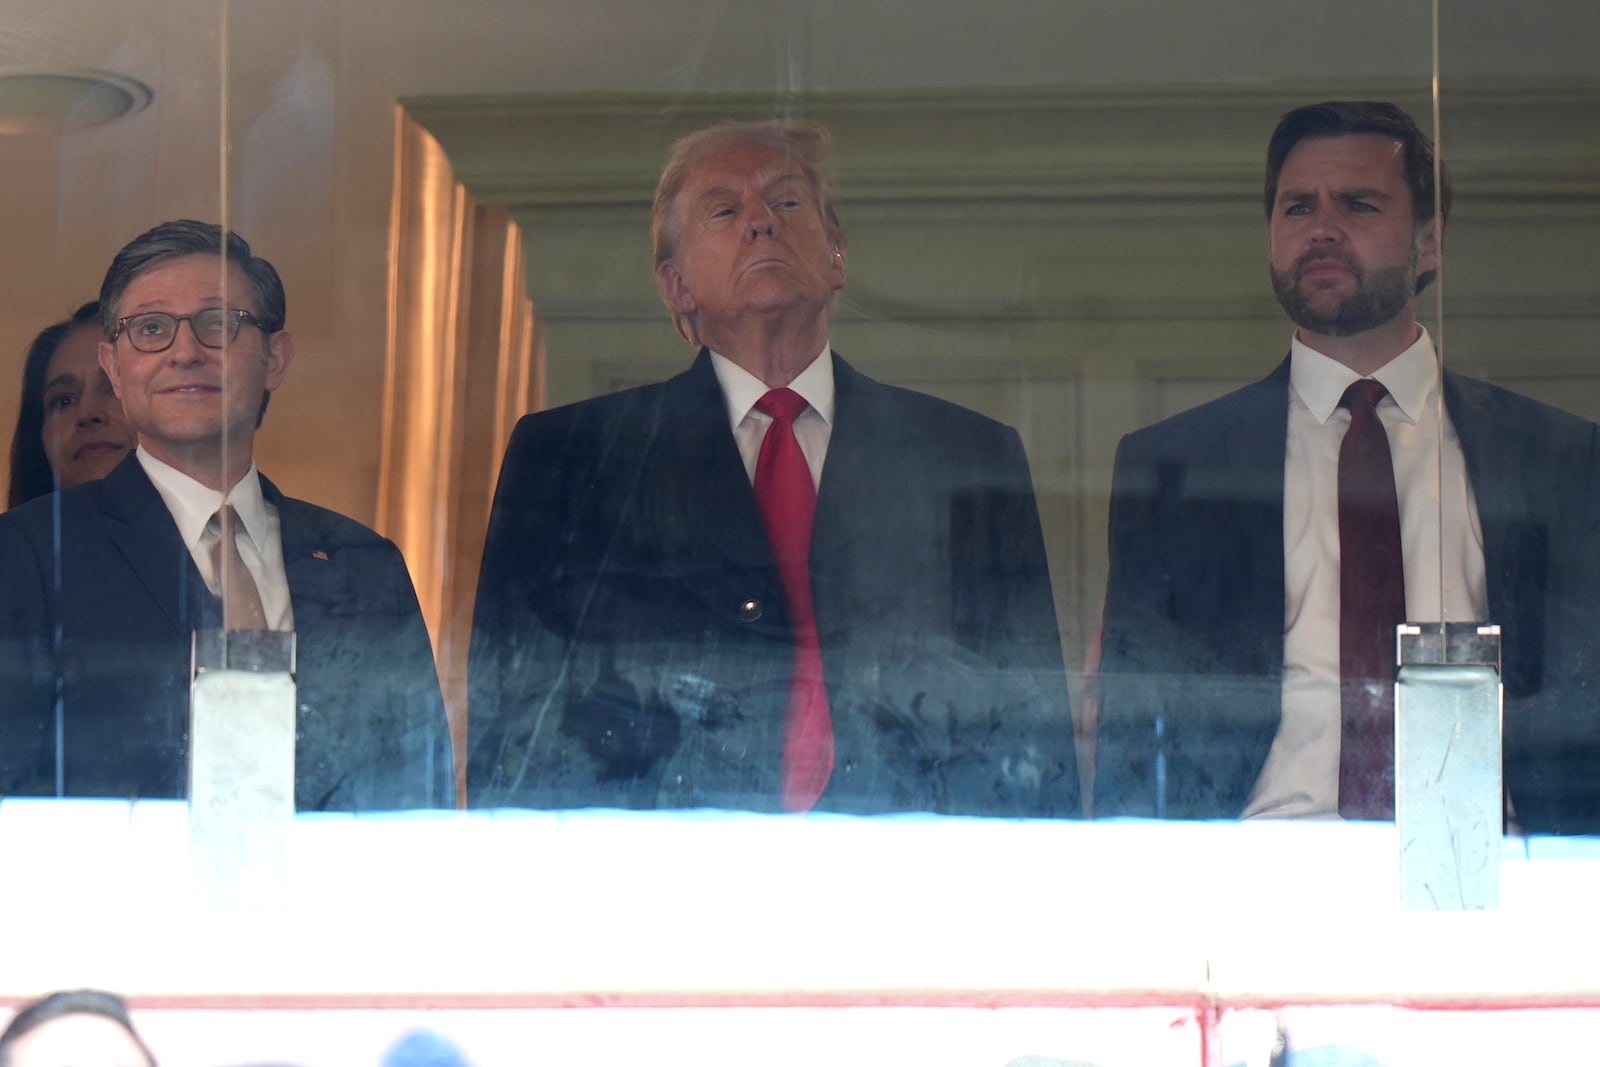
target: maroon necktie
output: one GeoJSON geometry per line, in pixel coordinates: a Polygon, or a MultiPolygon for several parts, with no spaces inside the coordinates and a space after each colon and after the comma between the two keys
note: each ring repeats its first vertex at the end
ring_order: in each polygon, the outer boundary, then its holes
{"type": "Polygon", "coordinates": [[[1338,475],[1340,570],[1341,743],[1338,812],[1348,819],[1393,819],[1394,810],[1394,683],[1396,667],[1396,627],[1405,620],[1405,589],[1398,503],[1389,441],[1376,409],[1388,390],[1374,379],[1353,382],[1340,401],[1352,414],[1340,451],[1338,475]]]}
{"type": "Polygon", "coordinates": [[[810,811],[824,790],[834,766],[833,736],[821,659],[809,573],[810,545],[817,497],[811,473],[793,430],[793,420],[808,407],[805,399],[786,387],[768,392],[757,403],[755,408],[774,419],[761,443],[754,484],[756,498],[775,558],[794,631],[794,666],[788,695],[782,763],[784,811],[810,811]]]}

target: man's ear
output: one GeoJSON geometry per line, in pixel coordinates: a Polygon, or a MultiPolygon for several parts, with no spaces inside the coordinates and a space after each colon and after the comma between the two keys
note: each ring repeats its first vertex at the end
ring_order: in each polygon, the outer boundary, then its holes
{"type": "Polygon", "coordinates": [[[683,279],[681,270],[669,259],[656,268],[656,282],[665,302],[679,315],[693,314],[697,306],[683,279]]]}
{"type": "Polygon", "coordinates": [[[265,389],[269,392],[276,391],[284,380],[288,367],[295,355],[295,347],[291,334],[286,330],[281,330],[269,337],[264,357],[265,367],[265,389]]]}
{"type": "Polygon", "coordinates": [[[114,344],[106,341],[100,341],[97,348],[98,362],[111,384],[114,392],[120,400],[122,396],[120,381],[120,369],[114,344]]]}
{"type": "Polygon", "coordinates": [[[1416,238],[1418,252],[1417,277],[1436,273],[1439,269],[1442,247],[1443,219],[1437,212],[1434,217],[1417,229],[1416,238]]]}

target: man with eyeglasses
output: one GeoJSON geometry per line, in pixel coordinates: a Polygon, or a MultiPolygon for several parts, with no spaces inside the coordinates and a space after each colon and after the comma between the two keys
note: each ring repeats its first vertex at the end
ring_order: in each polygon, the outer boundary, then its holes
{"type": "Polygon", "coordinates": [[[296,806],[303,810],[363,811],[451,805],[453,794],[447,725],[427,633],[403,559],[394,545],[354,521],[283,494],[254,467],[253,440],[273,390],[281,385],[295,354],[280,277],[242,238],[215,225],[185,220],[158,225],[119,251],[100,290],[105,336],[99,357],[138,436],[139,447],[105,478],[5,513],[0,527],[0,794],[177,798],[185,795],[191,633],[197,629],[272,629],[297,633],[296,806]]]}

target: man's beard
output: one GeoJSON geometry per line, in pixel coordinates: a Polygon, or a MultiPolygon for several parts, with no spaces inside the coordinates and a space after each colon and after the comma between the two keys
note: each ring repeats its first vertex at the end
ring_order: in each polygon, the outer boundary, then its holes
{"type": "Polygon", "coordinates": [[[1296,325],[1313,333],[1333,337],[1351,336],[1385,325],[1402,313],[1414,295],[1418,249],[1414,246],[1408,264],[1402,267],[1385,268],[1369,273],[1361,271],[1354,263],[1342,257],[1334,257],[1353,272],[1357,285],[1355,291],[1330,305],[1314,298],[1324,294],[1309,294],[1299,287],[1298,271],[1318,257],[1304,257],[1289,271],[1270,270],[1274,292],[1283,310],[1296,325]]]}

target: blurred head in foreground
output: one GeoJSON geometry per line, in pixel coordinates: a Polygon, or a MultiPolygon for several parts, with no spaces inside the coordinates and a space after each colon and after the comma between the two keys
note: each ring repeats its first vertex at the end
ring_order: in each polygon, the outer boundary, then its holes
{"type": "Polygon", "coordinates": [[[92,990],[77,990],[54,993],[21,1008],[0,1035],[0,1067],[157,1067],[153,1055],[134,1031],[125,1002],[114,994],[92,990]]]}

